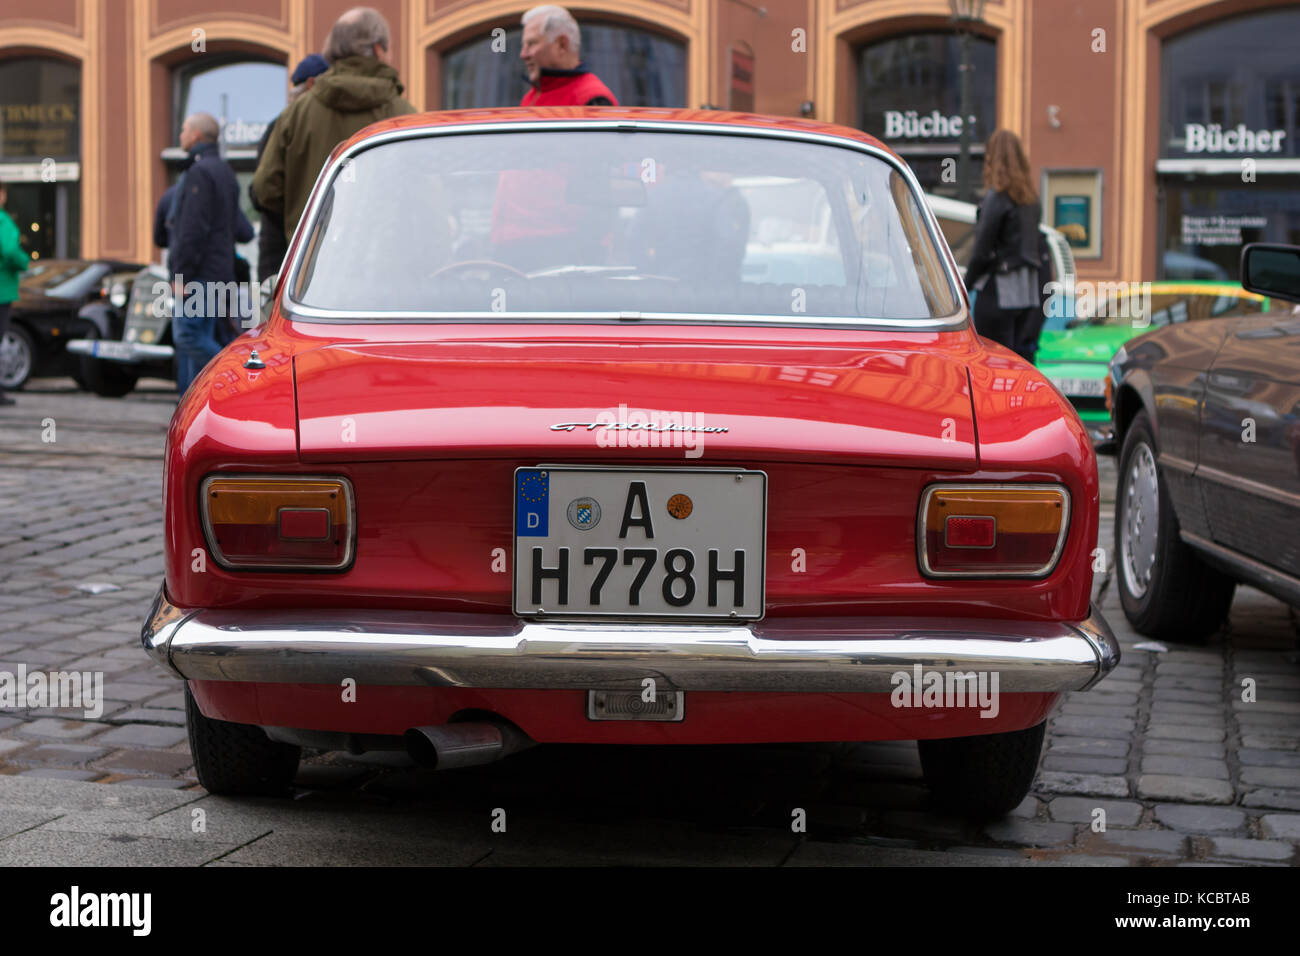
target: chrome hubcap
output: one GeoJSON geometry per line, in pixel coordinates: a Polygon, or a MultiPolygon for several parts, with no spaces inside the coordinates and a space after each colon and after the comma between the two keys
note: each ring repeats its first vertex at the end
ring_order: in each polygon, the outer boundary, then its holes
{"type": "Polygon", "coordinates": [[[1120,539],[1121,550],[1120,561],[1127,589],[1134,597],[1141,598],[1149,587],[1156,557],[1159,491],[1158,478],[1154,457],[1148,444],[1139,444],[1132,457],[1125,481],[1122,497],[1123,514],[1120,539]]]}
{"type": "Polygon", "coordinates": [[[0,385],[7,387],[14,387],[26,378],[30,370],[31,357],[26,347],[12,332],[7,332],[0,342],[0,385]]]}

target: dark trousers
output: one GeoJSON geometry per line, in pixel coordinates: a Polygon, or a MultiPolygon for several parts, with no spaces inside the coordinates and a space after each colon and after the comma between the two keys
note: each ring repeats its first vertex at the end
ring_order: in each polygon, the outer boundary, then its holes
{"type": "Polygon", "coordinates": [[[994,282],[989,282],[984,290],[980,291],[973,306],[973,317],[977,333],[1007,347],[1031,362],[1037,349],[1037,342],[1044,318],[1041,307],[1015,310],[1003,310],[997,306],[994,282]]]}

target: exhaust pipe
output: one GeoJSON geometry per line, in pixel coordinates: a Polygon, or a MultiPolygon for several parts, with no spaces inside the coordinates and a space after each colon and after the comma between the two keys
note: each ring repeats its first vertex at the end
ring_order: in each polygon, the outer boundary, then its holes
{"type": "Polygon", "coordinates": [[[439,770],[457,768],[491,763],[509,755],[536,745],[534,741],[515,726],[504,721],[471,721],[407,729],[404,736],[409,755],[420,765],[439,770]]]}

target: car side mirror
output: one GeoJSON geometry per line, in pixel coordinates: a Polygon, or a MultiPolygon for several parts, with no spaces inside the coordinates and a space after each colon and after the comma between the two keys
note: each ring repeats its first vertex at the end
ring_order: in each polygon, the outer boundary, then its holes
{"type": "Polygon", "coordinates": [[[1300,304],[1300,246],[1282,244],[1250,243],[1243,247],[1240,266],[1241,284],[1246,290],[1300,304]]]}

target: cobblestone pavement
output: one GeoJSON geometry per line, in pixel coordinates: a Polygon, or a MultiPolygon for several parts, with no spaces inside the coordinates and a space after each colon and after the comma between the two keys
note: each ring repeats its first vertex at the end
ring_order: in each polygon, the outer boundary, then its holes
{"type": "MultiPolygon", "coordinates": [[[[1252,589],[1239,589],[1228,627],[1205,646],[1154,647],[1128,629],[1113,587],[1098,574],[1101,605],[1123,643],[1123,663],[1095,690],[1067,695],[1054,714],[1033,794],[1013,814],[989,826],[974,826],[930,811],[914,743],[688,748],[542,747],[488,767],[438,774],[414,768],[400,755],[317,755],[304,759],[296,799],[235,801],[208,796],[195,783],[184,725],[181,685],[148,662],[138,646],[139,627],[161,578],[160,452],[175,397],[158,383],[119,401],[74,392],[70,382],[45,379],[0,412],[0,671],[71,669],[103,672],[106,702],[101,716],[41,709],[0,709],[0,863],[154,864],[645,863],[1005,865],[1296,865],[1300,836],[1300,664],[1295,613],[1252,589]],[[791,832],[792,808],[807,810],[807,833],[791,832]],[[1245,678],[1255,681],[1257,700],[1241,701],[1245,678]],[[493,811],[505,811],[506,832],[492,830],[493,811]],[[1093,828],[1104,809],[1105,831],[1093,828]]],[[[1103,547],[1110,551],[1114,463],[1103,458],[1103,547]]]]}

